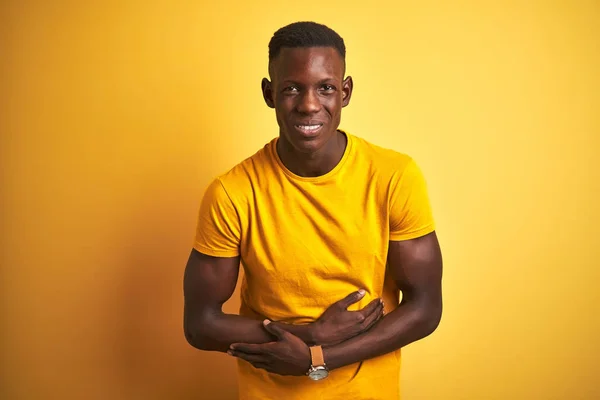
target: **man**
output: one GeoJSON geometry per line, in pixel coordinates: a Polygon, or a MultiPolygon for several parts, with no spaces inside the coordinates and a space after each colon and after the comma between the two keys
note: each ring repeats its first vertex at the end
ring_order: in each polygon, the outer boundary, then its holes
{"type": "Polygon", "coordinates": [[[274,34],[269,45],[269,79],[262,80],[262,92],[267,105],[275,110],[280,135],[210,184],[200,206],[195,244],[186,267],[184,282],[184,325],[187,341],[197,349],[226,352],[238,359],[240,399],[346,399],[399,399],[400,348],[432,333],[438,326],[442,311],[442,260],[424,178],[415,162],[409,156],[374,145],[339,128],[342,108],[349,104],[353,86],[352,77],[345,77],[345,47],[343,39],[328,27],[309,21],[284,26],[274,34]],[[240,261],[245,272],[241,290],[240,315],[223,314],[222,307],[236,288],[240,261]]]}

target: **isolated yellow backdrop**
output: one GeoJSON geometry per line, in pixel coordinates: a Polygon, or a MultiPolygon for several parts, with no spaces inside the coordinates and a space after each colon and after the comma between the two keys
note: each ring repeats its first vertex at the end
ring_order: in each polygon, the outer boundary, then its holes
{"type": "MultiPolygon", "coordinates": [[[[348,70],[356,82],[352,102],[343,115],[341,127],[372,142],[414,155],[427,175],[445,258],[445,315],[437,333],[405,349],[402,379],[404,399],[600,399],[599,247],[600,139],[600,5],[593,1],[502,2],[343,2],[309,3],[145,1],[141,2],[3,1],[1,6],[0,111],[2,188],[1,309],[2,337],[1,399],[234,399],[236,392],[234,361],[221,354],[202,354],[187,345],[182,334],[182,271],[191,246],[200,196],[211,178],[251,154],[277,134],[274,113],[261,102],[260,81],[267,71],[267,41],[277,28],[292,21],[311,19],[331,25],[346,39],[348,70]]],[[[233,312],[239,304],[237,297],[226,305],[233,312]]]]}

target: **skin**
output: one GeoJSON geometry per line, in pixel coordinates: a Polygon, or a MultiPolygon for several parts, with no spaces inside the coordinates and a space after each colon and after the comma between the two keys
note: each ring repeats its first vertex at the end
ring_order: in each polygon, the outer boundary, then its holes
{"type": "MultiPolygon", "coordinates": [[[[404,293],[400,307],[383,317],[382,302],[375,300],[362,310],[351,312],[346,307],[360,299],[360,294],[356,292],[330,306],[317,321],[311,324],[297,326],[224,314],[221,307],[231,296],[235,288],[239,270],[239,258],[217,258],[204,255],[193,250],[187,263],[184,281],[184,328],[189,344],[200,349],[222,351],[250,362],[256,367],[281,375],[305,375],[310,366],[309,344],[323,344],[325,362],[330,370],[390,352],[429,335],[437,328],[442,315],[442,257],[436,234],[434,232],[420,238],[389,243],[388,264],[397,286],[404,293]]],[[[353,85],[351,77],[344,78],[344,61],[334,48],[284,48],[270,66],[271,81],[263,78],[262,89],[266,105],[275,109],[280,132],[277,148],[281,160],[290,171],[301,176],[317,176],[325,174],[335,167],[345,151],[346,137],[337,130],[341,117],[341,109],[349,104],[353,85]],[[309,136],[300,134],[295,124],[323,124],[318,133],[309,136]]]]}
{"type": "MultiPolygon", "coordinates": [[[[184,277],[184,333],[189,344],[201,350],[227,352],[231,345],[238,342],[255,343],[267,343],[273,341],[272,331],[264,329],[262,321],[238,315],[226,314],[222,311],[222,306],[233,294],[238,278],[240,261],[239,257],[229,258],[212,257],[192,250],[186,266],[184,277]]],[[[294,340],[299,340],[308,352],[308,345],[331,345],[342,342],[370,329],[383,316],[383,303],[378,299],[372,301],[363,309],[356,311],[346,310],[350,305],[359,301],[364,295],[357,291],[333,304],[314,323],[303,325],[293,325],[273,322],[269,329],[279,329],[291,332],[294,340]]]]}
{"type": "Polygon", "coordinates": [[[345,67],[344,62],[335,48],[283,48],[277,58],[271,62],[269,69],[272,81],[263,78],[262,85],[263,96],[267,105],[275,109],[276,117],[280,130],[277,151],[285,166],[299,176],[320,176],[334,168],[342,158],[346,145],[346,136],[337,130],[341,119],[341,110],[349,104],[353,87],[352,77],[343,78],[345,67]],[[303,137],[294,126],[297,124],[324,124],[318,135],[310,138],[303,137]]]}
{"type": "MultiPolygon", "coordinates": [[[[352,79],[343,80],[343,63],[334,49],[322,49],[316,53],[302,49],[289,53],[285,48],[271,67],[273,82],[263,79],[263,95],[268,105],[276,109],[277,119],[280,126],[280,139],[277,150],[285,164],[294,172],[302,176],[320,175],[333,168],[341,158],[346,144],[346,137],[337,131],[342,107],[348,104],[352,89],[352,79]],[[318,136],[308,139],[295,130],[294,124],[322,122],[323,126],[318,136]],[[292,72],[281,76],[282,68],[292,72]]],[[[187,263],[184,278],[184,329],[187,340],[194,347],[204,350],[226,352],[232,344],[244,341],[248,343],[267,343],[274,340],[273,332],[287,331],[306,345],[331,345],[345,341],[371,328],[383,316],[383,303],[377,298],[360,311],[347,311],[348,307],[362,298],[364,294],[354,292],[330,306],[314,323],[303,325],[273,323],[266,330],[261,321],[240,316],[223,313],[222,306],[233,294],[238,279],[240,259],[211,257],[192,250],[187,263]]]]}
{"type": "MultiPolygon", "coordinates": [[[[420,238],[404,241],[391,241],[388,256],[388,263],[396,284],[403,293],[403,299],[399,307],[379,320],[372,328],[342,343],[324,346],[324,359],[329,371],[334,369],[391,352],[423,338],[434,332],[440,321],[442,313],[442,257],[436,234],[434,232],[420,238]]],[[[277,334],[277,341],[261,345],[244,343],[232,345],[231,354],[252,363],[255,367],[283,375],[304,375],[310,365],[310,356],[308,348],[299,338],[290,333],[282,332],[268,323],[265,328],[277,334]]]]}

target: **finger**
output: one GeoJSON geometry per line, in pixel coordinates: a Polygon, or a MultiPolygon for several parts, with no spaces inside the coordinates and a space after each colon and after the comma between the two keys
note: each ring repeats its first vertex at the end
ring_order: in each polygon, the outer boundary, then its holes
{"type": "Polygon", "coordinates": [[[379,319],[385,315],[385,304],[383,301],[383,299],[381,299],[380,305],[375,312],[378,314],[378,318],[376,319],[379,319]]]}
{"type": "Polygon", "coordinates": [[[360,321],[364,321],[367,318],[373,313],[377,312],[381,304],[381,300],[379,299],[375,299],[370,302],[367,306],[362,309],[355,311],[348,311],[351,313],[355,314],[360,321]]]}
{"type": "Polygon", "coordinates": [[[284,339],[287,333],[289,333],[272,323],[268,320],[264,320],[263,323],[265,329],[270,333],[279,339],[284,339]]]}
{"type": "Polygon", "coordinates": [[[265,349],[263,345],[255,344],[235,343],[230,346],[230,350],[241,352],[248,354],[261,354],[265,353],[265,349]]]}
{"type": "Polygon", "coordinates": [[[375,311],[376,312],[371,313],[363,322],[363,328],[365,331],[368,330],[380,320],[382,316],[383,307],[384,306],[380,303],[375,311]]]}
{"type": "Polygon", "coordinates": [[[368,305],[358,312],[360,312],[366,317],[377,310],[381,303],[381,299],[376,299],[372,301],[368,304],[368,305]]]}
{"type": "Polygon", "coordinates": [[[341,300],[340,300],[334,304],[337,304],[340,308],[344,309],[347,309],[350,305],[355,303],[362,299],[366,293],[365,290],[361,289],[357,291],[350,294],[341,300]]]}

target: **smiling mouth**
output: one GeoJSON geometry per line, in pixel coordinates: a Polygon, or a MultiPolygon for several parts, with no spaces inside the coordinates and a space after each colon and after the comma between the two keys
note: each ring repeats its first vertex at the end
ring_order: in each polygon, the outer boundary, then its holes
{"type": "Polygon", "coordinates": [[[323,124],[314,124],[306,125],[302,124],[298,124],[293,126],[303,134],[309,136],[314,134],[318,132],[323,126],[323,124]]]}

